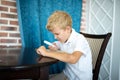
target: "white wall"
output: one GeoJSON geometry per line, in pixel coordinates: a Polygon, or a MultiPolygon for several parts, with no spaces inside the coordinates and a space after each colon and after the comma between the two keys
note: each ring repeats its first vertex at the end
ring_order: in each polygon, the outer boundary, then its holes
{"type": "Polygon", "coordinates": [[[113,48],[112,53],[112,62],[111,66],[112,64],[111,69],[111,80],[120,80],[119,76],[120,74],[119,70],[120,72],[119,68],[120,70],[120,40],[119,42],[120,38],[120,34],[119,36],[120,32],[120,0],[115,0],[115,3],[114,10],[115,8],[114,13],[114,22],[113,35],[113,43],[112,50],[113,48]]]}
{"type": "Polygon", "coordinates": [[[102,65],[100,71],[99,80],[120,80],[119,76],[120,74],[119,75],[120,64],[119,66],[120,61],[119,56],[120,58],[120,41],[119,43],[120,37],[120,30],[119,32],[120,28],[120,0],[86,0],[87,2],[87,9],[86,7],[87,15],[86,19],[87,23],[86,32],[89,33],[100,34],[110,32],[112,33],[112,36],[108,44],[107,48],[105,52],[105,55],[103,59],[102,65]]]}

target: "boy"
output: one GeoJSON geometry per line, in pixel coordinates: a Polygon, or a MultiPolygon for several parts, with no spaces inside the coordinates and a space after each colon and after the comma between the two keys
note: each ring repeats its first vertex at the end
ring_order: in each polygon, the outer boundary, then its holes
{"type": "Polygon", "coordinates": [[[56,78],[59,77],[60,79],[61,80],[92,80],[92,60],[91,53],[88,42],[87,41],[84,37],[84,36],[78,33],[73,29],[72,28],[72,20],[70,16],[65,12],[61,11],[56,11],[49,17],[48,21],[47,26],[46,24],[47,29],[53,33],[55,37],[58,41],[54,42],[55,47],[51,46],[49,46],[50,51],[46,50],[47,49],[43,46],[41,46],[37,49],[37,53],[42,55],[45,56],[57,59],[61,61],[66,62],[66,66],[62,73],[59,74],[51,79],[49,80],[60,80],[56,78]],[[59,50],[61,51],[56,51],[59,50]]]}

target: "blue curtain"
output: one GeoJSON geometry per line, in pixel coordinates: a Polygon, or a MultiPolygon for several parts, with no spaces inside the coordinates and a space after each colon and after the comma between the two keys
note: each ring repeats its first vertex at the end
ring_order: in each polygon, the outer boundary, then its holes
{"type": "MultiPolygon", "coordinates": [[[[82,8],[82,0],[17,0],[17,6],[19,22],[20,27],[20,31],[22,42],[22,46],[25,47],[30,47],[37,48],[42,45],[46,46],[46,47],[48,46],[43,43],[44,40],[47,40],[51,42],[55,41],[54,36],[51,34],[52,33],[46,30],[46,25],[48,17],[53,13],[51,12],[57,11],[55,10],[60,10],[65,11],[70,14],[73,20],[73,25],[72,25],[74,29],[78,32],[80,31],[81,12],[82,8]]],[[[61,62],[58,63],[54,65],[50,66],[50,71],[51,75],[53,73],[58,73],[62,71],[64,69],[65,63],[61,62]]]]}

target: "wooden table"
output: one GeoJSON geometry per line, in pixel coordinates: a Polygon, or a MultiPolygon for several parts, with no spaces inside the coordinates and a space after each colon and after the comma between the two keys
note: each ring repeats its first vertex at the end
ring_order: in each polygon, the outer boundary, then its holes
{"type": "Polygon", "coordinates": [[[37,79],[44,80],[49,80],[49,66],[57,62],[58,60],[52,58],[44,57],[41,56],[37,54],[34,48],[13,48],[7,47],[9,48],[0,48],[0,80],[4,80],[4,79],[8,80],[13,79],[30,79],[39,80],[37,79]]]}

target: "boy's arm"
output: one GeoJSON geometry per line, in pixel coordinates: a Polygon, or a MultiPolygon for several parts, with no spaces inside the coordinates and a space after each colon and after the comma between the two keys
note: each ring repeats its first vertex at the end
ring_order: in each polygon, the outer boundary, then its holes
{"type": "Polygon", "coordinates": [[[75,64],[79,59],[82,55],[83,54],[79,51],[76,51],[71,54],[65,52],[59,51],[47,51],[45,47],[43,46],[41,46],[41,47],[37,49],[37,53],[42,55],[45,56],[57,59],[61,61],[73,64],[75,64]]]}
{"type": "Polygon", "coordinates": [[[47,51],[47,55],[45,56],[50,57],[51,57],[59,60],[65,62],[73,64],[75,64],[79,59],[82,55],[82,53],[78,51],[76,51],[71,54],[64,52],[59,52],[61,51],[55,52],[51,51],[47,51]]]}

